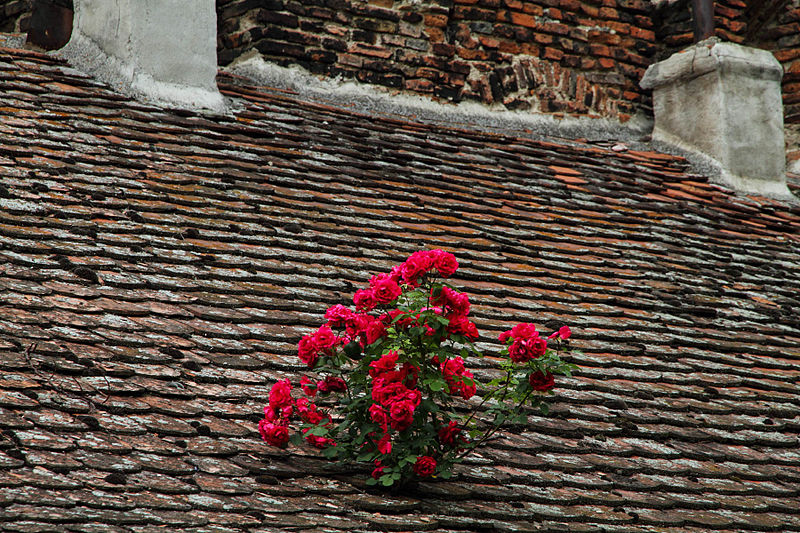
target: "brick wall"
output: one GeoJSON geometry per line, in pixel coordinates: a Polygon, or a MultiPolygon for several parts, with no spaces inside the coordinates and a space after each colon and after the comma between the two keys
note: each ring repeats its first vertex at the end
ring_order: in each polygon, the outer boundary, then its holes
{"type": "Polygon", "coordinates": [[[542,112],[617,117],[625,121],[638,109],[648,109],[649,99],[638,87],[638,82],[656,52],[650,5],[643,0],[402,0],[218,0],[219,58],[224,65],[254,47],[268,60],[284,65],[300,65],[313,72],[429,95],[450,101],[473,100],[514,109],[531,109],[542,112]]]}

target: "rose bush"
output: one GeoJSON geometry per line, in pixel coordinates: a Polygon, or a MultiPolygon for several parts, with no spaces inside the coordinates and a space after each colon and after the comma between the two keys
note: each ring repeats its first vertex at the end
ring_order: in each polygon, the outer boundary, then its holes
{"type": "Polygon", "coordinates": [[[501,363],[495,378],[480,387],[466,361],[482,355],[472,342],[480,335],[470,318],[470,298],[445,282],[459,269],[455,256],[442,250],[417,251],[403,263],[370,279],[368,288],[358,290],[353,297],[354,311],[338,303],[325,312],[326,324],[299,340],[298,357],[315,376],[303,376],[299,381],[300,396],[293,399],[290,380],[281,380],[272,386],[259,428],[263,440],[276,447],[305,442],[323,450],[323,455],[344,463],[354,461],[370,464],[373,471],[366,483],[388,486],[414,478],[451,477],[453,465],[490,438],[505,423],[527,423],[526,408],[548,409],[542,395],[554,389],[556,375],[569,375],[575,367],[559,358],[558,350],[566,348],[571,332],[566,325],[544,338],[531,323],[519,324],[499,336],[501,363]],[[290,436],[289,425],[299,418],[299,431],[290,436]]]}

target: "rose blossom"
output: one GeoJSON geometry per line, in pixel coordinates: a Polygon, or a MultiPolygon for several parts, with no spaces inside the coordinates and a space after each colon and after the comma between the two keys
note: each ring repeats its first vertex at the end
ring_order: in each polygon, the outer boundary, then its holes
{"type": "Polygon", "coordinates": [[[443,376],[449,387],[450,394],[455,395],[461,395],[466,401],[476,393],[476,386],[472,380],[473,375],[470,371],[465,369],[462,357],[455,357],[445,361],[440,367],[443,376]],[[465,380],[469,381],[469,385],[465,383],[465,380]]]}
{"type": "Polygon", "coordinates": [[[360,289],[354,294],[353,301],[357,311],[369,311],[373,309],[377,303],[372,290],[370,289],[360,289]]]}
{"type": "Polygon", "coordinates": [[[308,368],[313,368],[317,361],[318,357],[318,351],[314,344],[313,338],[311,335],[303,336],[298,344],[298,357],[306,364],[308,368]]]}
{"type": "Polygon", "coordinates": [[[384,466],[382,466],[380,459],[376,459],[374,462],[375,467],[371,474],[371,477],[376,480],[378,480],[383,474],[384,470],[384,466]]]}
{"type": "Polygon", "coordinates": [[[303,421],[312,424],[318,424],[326,418],[318,409],[316,405],[312,403],[306,398],[301,398],[296,401],[296,406],[303,421]]]}
{"type": "Polygon", "coordinates": [[[548,391],[554,387],[554,377],[552,373],[548,372],[546,374],[541,371],[537,371],[530,374],[529,379],[529,383],[534,390],[544,392],[548,391]]]}
{"type": "Polygon", "coordinates": [[[411,287],[416,287],[418,278],[432,268],[433,262],[429,251],[419,251],[413,253],[401,266],[401,274],[404,282],[411,287]]]}
{"type": "Polygon", "coordinates": [[[327,376],[322,380],[318,381],[317,384],[318,391],[323,393],[336,392],[343,392],[347,390],[347,385],[345,381],[341,378],[333,376],[327,376]]]}
{"type": "Polygon", "coordinates": [[[314,398],[317,392],[316,386],[307,376],[303,376],[300,380],[300,386],[304,393],[308,396],[314,398]]]}
{"type": "Polygon", "coordinates": [[[372,404],[369,409],[369,413],[371,418],[374,422],[379,424],[385,428],[389,421],[389,417],[385,410],[380,405],[376,404],[372,404]]]}
{"type": "Polygon", "coordinates": [[[269,394],[269,405],[273,408],[283,408],[292,404],[291,391],[291,385],[289,379],[285,379],[275,383],[272,387],[269,394]]]}
{"type": "Polygon", "coordinates": [[[444,278],[450,278],[458,269],[459,265],[453,254],[442,250],[438,249],[431,252],[434,262],[434,264],[440,275],[444,278]]]}
{"type": "Polygon", "coordinates": [[[337,304],[329,307],[324,316],[328,321],[328,326],[332,326],[334,327],[343,325],[347,319],[354,313],[341,304],[337,304]]]}
{"type": "Polygon", "coordinates": [[[377,443],[378,452],[384,455],[387,455],[391,453],[392,449],[391,439],[389,433],[386,433],[377,443]]]}
{"type": "Polygon", "coordinates": [[[385,325],[379,320],[373,320],[367,327],[365,331],[366,343],[368,345],[372,344],[380,339],[386,335],[387,331],[385,325]]]}
{"type": "Polygon", "coordinates": [[[393,349],[384,354],[377,360],[370,363],[369,367],[369,375],[374,378],[380,375],[395,369],[399,353],[393,349]]]}
{"type": "Polygon", "coordinates": [[[553,333],[546,338],[551,339],[558,337],[563,340],[569,339],[571,335],[571,329],[567,326],[561,326],[559,330],[553,333]]]}
{"type": "Polygon", "coordinates": [[[460,334],[472,339],[477,339],[479,335],[476,325],[463,316],[453,316],[450,321],[447,327],[447,331],[452,334],[460,334]]]}
{"type": "Polygon", "coordinates": [[[376,302],[386,304],[391,302],[398,298],[402,292],[400,287],[397,282],[390,278],[390,276],[386,274],[381,274],[372,277],[370,281],[370,287],[372,291],[372,295],[376,302]]]}
{"type": "Polygon", "coordinates": [[[262,419],[259,423],[259,431],[262,437],[262,439],[271,445],[278,447],[285,447],[289,440],[288,427],[281,425],[272,423],[262,419]]]}
{"type": "Polygon", "coordinates": [[[393,403],[390,408],[389,417],[390,415],[390,424],[392,428],[398,431],[402,431],[410,427],[413,422],[413,416],[415,407],[411,400],[402,400],[393,403]]]}
{"type": "Polygon", "coordinates": [[[331,348],[337,343],[338,339],[329,326],[323,325],[311,336],[315,347],[319,350],[330,351],[331,348]]]}
{"type": "Polygon", "coordinates": [[[436,468],[436,461],[433,457],[427,456],[419,456],[413,468],[414,472],[420,477],[428,477],[432,476],[435,472],[436,468]]]}
{"type": "Polygon", "coordinates": [[[307,434],[305,437],[306,442],[307,442],[312,446],[319,449],[323,449],[332,446],[336,446],[336,442],[330,438],[319,436],[311,434],[307,434]]]}
{"type": "Polygon", "coordinates": [[[442,426],[438,431],[438,438],[441,443],[447,446],[456,447],[460,438],[461,429],[456,421],[450,421],[447,426],[442,426]]]}

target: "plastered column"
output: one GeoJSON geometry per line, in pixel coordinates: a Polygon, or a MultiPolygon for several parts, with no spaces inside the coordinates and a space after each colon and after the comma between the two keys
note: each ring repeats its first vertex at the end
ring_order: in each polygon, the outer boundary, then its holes
{"type": "Polygon", "coordinates": [[[200,108],[222,111],[224,102],[216,86],[216,16],[214,0],[74,0],[75,11],[72,36],[69,43],[58,52],[77,67],[111,84],[120,91],[153,101],[181,107],[200,108]]]}
{"type": "Polygon", "coordinates": [[[791,196],[786,185],[781,82],[783,70],[779,62],[767,51],[719,41],[712,37],[649,67],[641,82],[642,88],[653,89],[655,124],[652,138],[703,154],[719,165],[723,183],[739,191],[778,197],[791,196]]]}

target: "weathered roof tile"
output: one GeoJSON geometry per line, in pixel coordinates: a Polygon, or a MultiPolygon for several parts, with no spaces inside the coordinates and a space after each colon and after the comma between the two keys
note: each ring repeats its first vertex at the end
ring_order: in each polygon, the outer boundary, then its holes
{"type": "MultiPolygon", "coordinates": [[[[797,451],[800,276],[800,212],[796,206],[762,198],[740,197],[692,172],[684,159],[643,148],[618,153],[601,143],[532,140],[525,132],[488,133],[475,126],[418,123],[309,102],[222,73],[219,86],[238,104],[231,116],[209,116],[165,110],[124,98],[46,55],[3,48],[0,58],[0,531],[180,531],[209,532],[305,530],[659,531],[788,531],[800,529],[800,455],[797,451]],[[550,416],[531,415],[527,430],[500,435],[491,448],[459,468],[457,480],[423,482],[409,494],[365,493],[361,478],[331,468],[313,449],[278,450],[259,441],[256,424],[272,381],[303,371],[295,355],[297,339],[319,323],[327,306],[344,301],[360,284],[421,247],[447,247],[461,262],[458,281],[468,290],[481,331],[480,348],[493,352],[497,334],[516,321],[572,325],[580,373],[559,383],[550,416]]],[[[477,363],[476,375],[489,375],[497,358],[477,363]]],[[[800,190],[797,177],[789,175],[790,189],[800,190]]]]}

